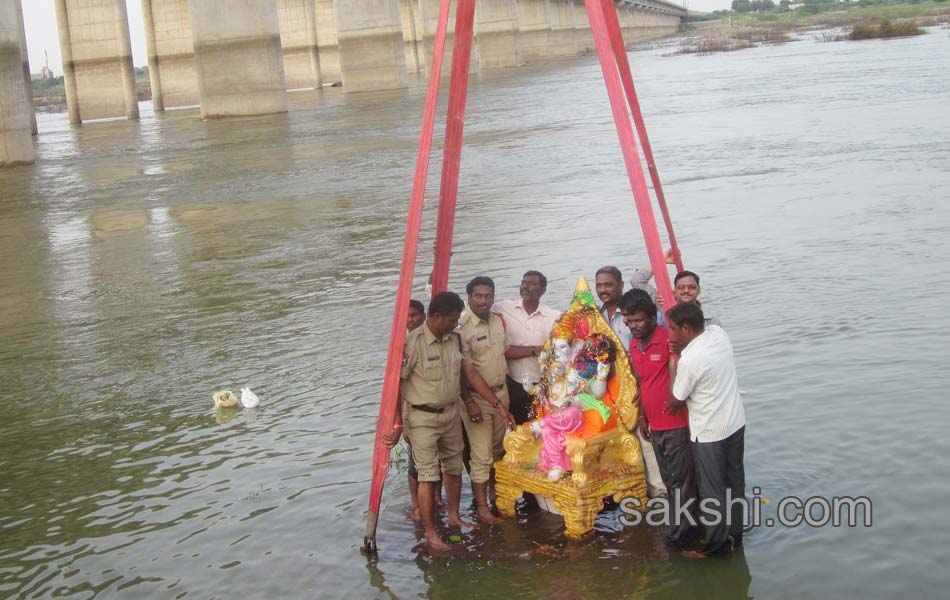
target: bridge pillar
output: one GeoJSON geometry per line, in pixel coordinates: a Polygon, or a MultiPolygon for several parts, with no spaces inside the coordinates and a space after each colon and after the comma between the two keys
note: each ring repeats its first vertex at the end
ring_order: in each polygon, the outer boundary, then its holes
{"type": "Polygon", "coordinates": [[[33,102],[32,81],[28,51],[26,39],[22,8],[20,0],[14,0],[14,4],[17,12],[17,25],[19,32],[19,42],[25,88],[27,96],[27,102],[28,110],[31,122],[31,131],[33,136],[37,135],[38,131],[35,111],[33,102]]]}
{"type": "MultiPolygon", "coordinates": [[[[433,57],[432,53],[437,26],[440,0],[417,0],[415,14],[419,56],[421,65],[421,70],[428,73],[431,68],[433,57]]],[[[446,34],[445,48],[443,62],[443,74],[448,74],[450,70],[454,35],[454,17],[457,3],[453,0],[451,4],[446,34]]]]}
{"type": "Polygon", "coordinates": [[[521,43],[522,56],[525,62],[532,63],[543,62],[551,56],[551,37],[550,0],[518,0],[518,15],[519,32],[521,43]]]}
{"type": "MultiPolygon", "coordinates": [[[[437,28],[440,0],[418,0],[417,9],[415,13],[417,33],[420,41],[418,45],[420,58],[423,70],[427,72],[431,69],[432,59],[432,52],[437,28]]],[[[451,0],[446,35],[444,54],[442,66],[443,76],[448,76],[451,71],[454,42],[455,17],[457,6],[457,0],[451,0]]],[[[473,51],[471,55],[470,66],[470,73],[475,73],[479,69],[477,52],[473,51]]]]}
{"type": "Polygon", "coordinates": [[[232,0],[189,0],[195,60],[202,119],[279,113],[287,111],[286,89],[280,39],[280,30],[276,0],[246,0],[236,3],[232,0]]]}
{"type": "Polygon", "coordinates": [[[479,66],[488,68],[517,66],[522,63],[519,35],[516,0],[481,0],[476,3],[475,24],[475,39],[479,66]]]}
{"type": "Polygon", "coordinates": [[[32,93],[29,104],[23,75],[20,45],[20,29],[17,14],[19,0],[0,0],[0,167],[34,162],[34,153],[29,112],[32,106],[32,93]]]}
{"type": "Polygon", "coordinates": [[[315,0],[278,0],[281,42],[286,83],[288,89],[317,88],[322,87],[322,80],[318,47],[315,0]]]}
{"type": "Polygon", "coordinates": [[[422,64],[419,46],[419,36],[415,14],[416,10],[415,5],[415,0],[400,0],[400,8],[402,23],[403,36],[405,47],[405,60],[408,73],[416,73],[424,70],[422,64]]]}
{"type": "Polygon", "coordinates": [[[649,28],[647,11],[642,5],[635,5],[633,23],[633,40],[638,41],[646,40],[649,36],[649,28]]]}
{"type": "Polygon", "coordinates": [[[407,70],[407,73],[415,73],[423,70],[419,45],[420,41],[416,17],[416,0],[399,0],[400,4],[400,11],[404,43],[404,53],[407,70]]]}
{"type": "Polygon", "coordinates": [[[407,87],[407,77],[402,22],[399,0],[337,0],[337,34],[344,91],[352,93],[395,89],[407,87]]]}
{"type": "Polygon", "coordinates": [[[632,6],[623,2],[615,2],[619,23],[626,47],[629,48],[634,40],[634,35],[631,18],[634,10],[632,6]]]}
{"type": "Polygon", "coordinates": [[[128,19],[125,0],[56,0],[57,18],[70,123],[77,124],[84,120],[125,116],[130,119],[139,119],[139,114],[132,59],[128,19]]]}
{"type": "Polygon", "coordinates": [[[578,56],[575,44],[575,35],[573,13],[573,0],[551,0],[550,4],[552,21],[551,40],[550,48],[552,57],[558,58],[578,56]]]}
{"type": "Polygon", "coordinates": [[[594,50],[594,46],[593,37],[589,20],[587,14],[585,4],[583,0],[574,0],[573,5],[575,36],[575,49],[579,55],[588,54],[594,50]]]}
{"type": "Polygon", "coordinates": [[[675,12],[675,6],[671,9],[658,7],[646,2],[636,2],[629,10],[628,15],[621,14],[621,24],[623,28],[626,41],[630,42],[650,40],[666,36],[676,32],[679,26],[681,17],[685,15],[685,11],[675,12]]]}
{"type": "Polygon", "coordinates": [[[145,28],[153,106],[156,113],[171,107],[198,105],[200,101],[194,59],[191,19],[187,0],[142,0],[143,17],[145,28]]]}
{"type": "Polygon", "coordinates": [[[674,14],[671,12],[661,12],[662,21],[661,27],[664,29],[663,36],[671,35],[679,30],[681,19],[679,15],[674,14]]]}
{"type": "Polygon", "coordinates": [[[329,83],[336,83],[341,81],[341,73],[338,42],[336,10],[335,0],[315,0],[315,17],[322,81],[329,83]]]}

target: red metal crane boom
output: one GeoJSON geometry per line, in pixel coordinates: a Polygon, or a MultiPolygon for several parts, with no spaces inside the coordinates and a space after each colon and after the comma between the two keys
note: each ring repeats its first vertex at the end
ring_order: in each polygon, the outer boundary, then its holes
{"type": "MultiPolygon", "coordinates": [[[[636,93],[616,10],[612,0],[584,0],[637,210],[658,291],[666,306],[674,306],[674,301],[660,237],[634,133],[634,127],[641,143],[678,269],[683,270],[682,262],[636,93]]],[[[384,482],[388,471],[390,453],[381,436],[393,429],[409,303],[413,280],[432,142],[450,5],[450,0],[441,0],[415,171],[385,374],[376,431],[368,517],[363,550],[369,553],[376,553],[376,532],[384,482]]],[[[432,288],[434,294],[447,289],[456,206],[476,0],[457,0],[453,54],[443,159],[432,288]]]]}

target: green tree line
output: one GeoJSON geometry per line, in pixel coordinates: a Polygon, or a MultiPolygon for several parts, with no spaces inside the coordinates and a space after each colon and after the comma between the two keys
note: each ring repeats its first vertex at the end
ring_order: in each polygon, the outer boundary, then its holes
{"type": "MultiPolygon", "coordinates": [[[[907,4],[920,4],[923,0],[842,0],[790,0],[780,0],[777,6],[773,0],[732,0],[731,6],[731,12],[739,13],[788,12],[791,4],[805,4],[795,11],[801,14],[815,14],[827,10],[846,8],[850,6],[887,6],[907,4]]],[[[948,0],[933,0],[935,2],[942,3],[948,0]]],[[[720,14],[726,13],[730,11],[714,11],[720,14]]]]}

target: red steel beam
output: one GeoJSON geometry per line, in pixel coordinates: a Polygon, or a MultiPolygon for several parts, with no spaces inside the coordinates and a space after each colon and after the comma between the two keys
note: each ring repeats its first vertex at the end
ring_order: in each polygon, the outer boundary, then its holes
{"type": "Polygon", "coordinates": [[[446,123],[446,130],[435,249],[435,256],[432,278],[432,296],[447,289],[456,206],[466,104],[473,33],[475,0],[458,0],[456,12],[451,78],[446,123]]]}
{"type": "Polygon", "coordinates": [[[407,222],[402,261],[391,330],[391,334],[375,438],[367,525],[364,537],[363,550],[372,553],[376,551],[376,532],[380,505],[385,481],[389,466],[390,452],[381,437],[393,429],[400,380],[401,364],[406,334],[408,310],[411,294],[431,151],[449,12],[450,0],[442,0],[432,54],[432,66],[430,72],[421,132],[416,159],[416,166],[407,222]]]}
{"type": "Polygon", "coordinates": [[[638,151],[622,82],[620,77],[617,57],[613,49],[605,15],[606,11],[603,0],[584,0],[602,70],[617,131],[651,265],[653,269],[657,289],[666,307],[671,307],[675,304],[669,277],[664,257],[664,253],[638,151]]]}
{"type": "Polygon", "coordinates": [[[676,238],[662,185],[653,155],[651,146],[638,99],[615,5],[612,0],[603,0],[605,19],[613,50],[617,60],[621,79],[633,117],[634,122],[642,148],[658,203],[665,225],[678,272],[684,270],[682,258],[676,238]]]}

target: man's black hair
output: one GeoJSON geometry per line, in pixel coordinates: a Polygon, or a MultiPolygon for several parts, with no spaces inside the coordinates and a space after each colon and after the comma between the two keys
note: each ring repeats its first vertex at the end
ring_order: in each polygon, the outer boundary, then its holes
{"type": "Polygon", "coordinates": [[[700,283],[700,279],[698,275],[691,271],[685,270],[677,273],[674,279],[674,287],[678,281],[682,278],[687,277],[693,277],[698,287],[700,283]]]}
{"type": "Polygon", "coordinates": [[[480,285],[485,286],[489,286],[494,294],[495,289],[495,285],[492,279],[486,276],[477,276],[472,279],[466,286],[466,291],[467,295],[471,295],[473,292],[475,287],[480,285]]]}
{"type": "Polygon", "coordinates": [[[425,315],[426,311],[424,306],[421,301],[412,298],[409,302],[409,309],[416,309],[420,314],[425,315]]]}
{"type": "Polygon", "coordinates": [[[530,276],[534,276],[538,277],[543,288],[546,289],[547,283],[547,279],[541,272],[534,270],[530,270],[524,274],[522,279],[526,278],[530,276]]]}
{"type": "Polygon", "coordinates": [[[457,293],[446,291],[438,294],[432,299],[429,305],[428,316],[431,317],[435,315],[446,316],[453,313],[461,313],[465,308],[464,303],[457,293]]]}
{"type": "Polygon", "coordinates": [[[653,300],[649,293],[645,290],[640,288],[631,288],[622,295],[620,300],[618,303],[618,309],[624,310],[625,303],[629,303],[635,298],[642,297],[647,299],[652,302],[653,300]]]}
{"type": "Polygon", "coordinates": [[[643,312],[648,318],[655,319],[657,314],[657,307],[648,294],[642,290],[630,290],[623,295],[619,304],[619,308],[622,314],[632,315],[638,312],[643,312]],[[641,292],[639,293],[631,293],[632,292],[641,292]]]}
{"type": "Polygon", "coordinates": [[[595,278],[601,274],[609,274],[613,276],[617,282],[623,281],[621,271],[617,267],[613,266],[604,266],[597,270],[595,274],[595,278]]]}
{"type": "Polygon", "coordinates": [[[700,332],[704,331],[705,321],[704,315],[701,308],[694,303],[682,304],[676,305],[667,312],[667,318],[670,322],[675,324],[680,327],[687,324],[693,331],[700,332]]]}

